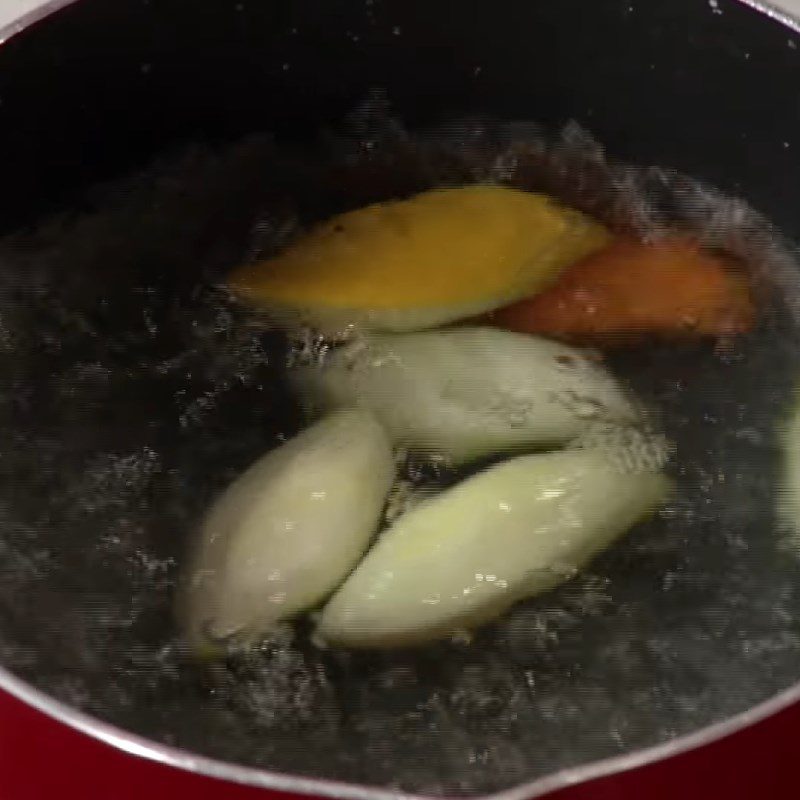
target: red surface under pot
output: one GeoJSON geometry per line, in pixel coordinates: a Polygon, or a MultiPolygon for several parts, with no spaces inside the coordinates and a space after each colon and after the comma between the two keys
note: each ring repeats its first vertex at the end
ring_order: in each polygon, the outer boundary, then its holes
{"type": "MultiPolygon", "coordinates": [[[[122,753],[54,721],[0,691],[0,800],[140,800],[144,797],[201,800],[290,800],[291,795],[252,789],[186,773],[122,753]]],[[[552,800],[731,800],[796,800],[800,795],[800,776],[797,767],[800,732],[800,705],[796,705],[727,739],[653,765],[551,794],[552,800]]]]}

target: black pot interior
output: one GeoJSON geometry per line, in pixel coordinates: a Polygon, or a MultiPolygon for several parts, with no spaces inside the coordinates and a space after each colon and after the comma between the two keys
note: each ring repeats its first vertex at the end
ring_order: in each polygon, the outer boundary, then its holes
{"type": "Polygon", "coordinates": [[[780,547],[773,510],[778,460],[774,433],[799,373],[791,242],[800,235],[800,118],[800,36],[737,2],[610,0],[418,2],[414,0],[241,0],[81,0],[0,47],[0,130],[2,243],[0,449],[0,662],[45,691],[136,733],[230,761],[291,773],[440,794],[474,794],[500,790],[569,767],[663,742],[749,708],[800,679],[800,566],[796,554],[780,547]],[[285,219],[305,223],[372,200],[487,176],[518,141],[564,160],[509,167],[511,180],[533,188],[549,187],[584,207],[601,208],[610,173],[585,130],[616,160],[667,172],[634,172],[637,185],[687,224],[708,225],[720,198],[683,182],[679,172],[745,200],[787,236],[782,240],[756,212],[747,211],[737,231],[739,245],[781,269],[780,296],[758,330],[730,355],[703,348],[660,348],[612,362],[646,396],[664,406],[664,424],[679,446],[675,475],[684,493],[666,513],[598,560],[587,575],[519,609],[468,644],[450,643],[403,653],[363,654],[314,648],[302,627],[248,658],[208,668],[185,662],[176,648],[170,601],[188,536],[210,498],[244,466],[302,424],[282,381],[286,343],[251,326],[212,289],[224,271],[279,244],[285,219]],[[580,165],[585,185],[558,174],[559,163],[580,165]]]}

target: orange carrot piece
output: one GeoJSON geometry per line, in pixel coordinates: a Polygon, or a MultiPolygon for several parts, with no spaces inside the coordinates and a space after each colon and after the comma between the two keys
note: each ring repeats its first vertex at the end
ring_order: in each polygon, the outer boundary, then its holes
{"type": "Polygon", "coordinates": [[[496,311],[493,316],[494,323],[507,329],[575,340],[619,339],[624,340],[643,335],[659,335],[668,337],[703,336],[726,337],[751,330],[755,319],[755,309],[747,281],[731,260],[704,251],[690,238],[674,238],[651,244],[621,239],[567,268],[553,285],[537,295],[496,311]]]}

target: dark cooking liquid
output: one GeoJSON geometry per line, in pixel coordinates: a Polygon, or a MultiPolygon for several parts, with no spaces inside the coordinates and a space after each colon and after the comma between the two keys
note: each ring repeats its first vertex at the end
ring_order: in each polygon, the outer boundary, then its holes
{"type": "Polygon", "coordinates": [[[350,136],[325,138],[314,152],[290,152],[257,137],[218,153],[195,149],[89,199],[96,211],[55,221],[4,242],[0,255],[5,271],[0,298],[0,455],[0,563],[0,662],[60,698],[147,736],[241,763],[433,792],[470,793],[502,788],[530,775],[655,743],[745,709],[800,678],[800,562],[783,541],[773,513],[778,460],[774,431],[799,371],[797,314],[800,298],[793,261],[768,225],[750,209],[667,171],[609,167],[596,145],[575,127],[548,145],[533,126],[469,122],[414,136],[369,108],[350,119],[350,136]],[[253,460],[298,430],[302,422],[283,380],[291,349],[279,333],[265,331],[213,287],[231,266],[272,253],[299,228],[340,211],[437,185],[456,185],[493,179],[558,196],[621,229],[644,233],[679,227],[745,258],[756,272],[764,311],[758,329],[722,353],[709,344],[650,345],[609,356],[608,366],[661,414],[661,425],[677,447],[671,470],[679,487],[668,506],[593,563],[584,575],[480,631],[472,644],[444,642],[412,652],[360,653],[315,648],[305,622],[283,628],[258,652],[208,667],[184,662],[176,644],[170,604],[187,541],[213,497],[253,460]]]}

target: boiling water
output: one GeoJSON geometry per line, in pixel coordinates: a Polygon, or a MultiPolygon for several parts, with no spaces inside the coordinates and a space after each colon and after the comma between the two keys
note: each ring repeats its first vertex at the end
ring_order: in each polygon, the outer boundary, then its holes
{"type": "MultiPolygon", "coordinates": [[[[0,662],[49,693],[137,733],[213,756],[278,770],[436,793],[475,793],[500,789],[573,765],[660,742],[748,708],[800,679],[800,564],[774,519],[778,462],[775,431],[799,372],[800,292],[792,253],[765,221],[744,204],[665,170],[612,166],[589,136],[573,126],[549,143],[534,126],[470,121],[412,135],[373,106],[352,116],[345,136],[326,136],[309,152],[286,151],[259,136],[217,152],[198,147],[87,198],[85,210],[7,239],[0,249],[0,433],[0,662]],[[319,649],[310,642],[308,622],[283,627],[255,653],[208,666],[182,660],[171,613],[174,589],[188,541],[213,497],[253,460],[297,431],[302,422],[283,377],[298,352],[228,301],[216,288],[226,271],[245,260],[268,256],[305,225],[340,211],[437,185],[456,185],[489,179],[553,194],[623,230],[654,236],[677,226],[743,258],[754,271],[763,312],[758,329],[725,351],[704,344],[650,345],[609,357],[609,367],[661,414],[660,424],[677,446],[670,469],[679,487],[669,505],[562,588],[520,606],[469,642],[447,642],[408,652],[366,653],[319,649]]],[[[410,465],[411,482],[440,477],[410,465]]]]}

